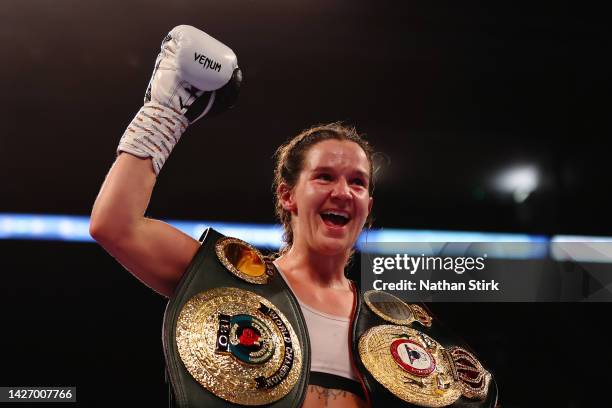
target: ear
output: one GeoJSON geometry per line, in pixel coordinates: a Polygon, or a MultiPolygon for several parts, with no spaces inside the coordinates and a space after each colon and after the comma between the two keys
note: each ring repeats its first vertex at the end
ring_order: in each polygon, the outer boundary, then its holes
{"type": "Polygon", "coordinates": [[[284,210],[291,212],[295,212],[297,208],[294,199],[293,195],[293,191],[287,184],[283,182],[278,186],[277,191],[277,195],[279,202],[284,210]]]}
{"type": "Polygon", "coordinates": [[[373,197],[371,196],[369,197],[368,212],[368,216],[370,215],[373,207],[373,197]]]}

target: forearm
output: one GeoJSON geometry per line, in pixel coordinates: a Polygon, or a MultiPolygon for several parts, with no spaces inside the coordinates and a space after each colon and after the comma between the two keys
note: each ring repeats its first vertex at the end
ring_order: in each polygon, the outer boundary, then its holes
{"type": "Polygon", "coordinates": [[[145,159],[139,158],[127,153],[123,153],[118,156],[110,170],[102,186],[92,209],[90,229],[93,237],[97,239],[119,239],[134,230],[144,219],[144,215],[149,203],[156,180],[150,158],[145,159]]]}

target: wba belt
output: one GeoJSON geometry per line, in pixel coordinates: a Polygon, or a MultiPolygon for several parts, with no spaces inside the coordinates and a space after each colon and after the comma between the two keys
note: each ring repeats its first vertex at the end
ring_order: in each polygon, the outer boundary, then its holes
{"type": "Polygon", "coordinates": [[[302,404],[308,383],[310,359],[306,325],[296,299],[272,264],[264,260],[259,251],[240,240],[226,237],[209,228],[201,238],[202,245],[184,275],[166,309],[163,328],[163,343],[168,377],[171,387],[172,404],[179,408],[265,405],[278,408],[297,407],[302,404]]]}
{"type": "Polygon", "coordinates": [[[465,348],[436,321],[424,307],[416,304],[408,304],[390,294],[379,291],[368,291],[359,295],[358,308],[352,329],[354,357],[368,392],[371,406],[416,407],[454,407],[458,408],[495,407],[497,403],[497,387],[490,374],[472,353],[465,348]]]}

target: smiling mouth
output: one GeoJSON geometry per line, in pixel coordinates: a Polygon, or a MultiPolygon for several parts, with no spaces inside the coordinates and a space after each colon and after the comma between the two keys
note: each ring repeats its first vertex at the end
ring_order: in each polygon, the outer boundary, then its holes
{"type": "Polygon", "coordinates": [[[350,217],[347,215],[332,211],[327,211],[320,214],[321,217],[326,225],[328,225],[336,227],[340,227],[346,225],[350,221],[350,217]]]}

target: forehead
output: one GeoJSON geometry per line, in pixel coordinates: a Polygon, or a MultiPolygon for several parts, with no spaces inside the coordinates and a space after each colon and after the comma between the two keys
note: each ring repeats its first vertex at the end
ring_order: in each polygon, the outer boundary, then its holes
{"type": "Polygon", "coordinates": [[[347,140],[328,139],[320,142],[312,146],[308,151],[305,157],[304,164],[304,170],[313,170],[319,167],[332,167],[344,170],[357,170],[369,175],[370,164],[365,152],[357,143],[347,140]]]}

